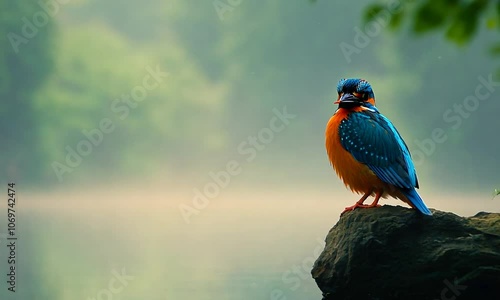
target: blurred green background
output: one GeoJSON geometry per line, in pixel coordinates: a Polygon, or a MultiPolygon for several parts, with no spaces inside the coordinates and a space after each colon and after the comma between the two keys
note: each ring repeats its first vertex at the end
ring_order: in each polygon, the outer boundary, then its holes
{"type": "MultiPolygon", "coordinates": [[[[345,190],[329,165],[324,148],[324,126],[335,110],[336,82],[343,77],[363,77],[372,84],[380,111],[394,122],[415,157],[422,195],[428,206],[465,215],[500,209],[500,201],[491,199],[492,190],[500,185],[498,173],[500,162],[498,68],[500,9],[499,1],[360,1],[302,0],[288,1],[206,0],[134,1],[56,0],[0,2],[0,98],[0,169],[7,194],[7,183],[15,181],[18,198],[18,292],[8,292],[5,280],[0,280],[0,299],[315,299],[322,297],[309,274],[316,250],[344,206],[352,204],[358,197],[345,190]],[[124,268],[134,278],[119,292],[108,294],[110,279],[124,268]],[[238,173],[219,185],[220,174],[231,160],[238,164],[238,173]],[[277,131],[271,126],[279,111],[294,115],[277,131]],[[199,190],[206,197],[205,203],[195,196],[199,190]],[[446,137],[435,140],[436,129],[446,137]]],[[[0,212],[0,275],[8,270],[5,247],[6,213],[0,212]]],[[[0,205],[6,211],[7,195],[0,205]]],[[[391,199],[388,204],[403,204],[391,199]]]]}

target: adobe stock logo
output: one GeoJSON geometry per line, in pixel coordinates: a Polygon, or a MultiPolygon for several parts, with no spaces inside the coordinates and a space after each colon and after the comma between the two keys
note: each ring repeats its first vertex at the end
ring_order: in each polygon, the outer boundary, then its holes
{"type": "MultiPolygon", "coordinates": [[[[53,161],[51,166],[60,183],[63,182],[65,174],[70,174],[83,163],[85,157],[90,156],[96,148],[102,144],[106,137],[113,133],[116,128],[116,124],[112,119],[111,115],[108,117],[102,118],[95,127],[89,130],[82,129],[80,133],[84,136],[74,146],[66,145],[66,155],[64,160],[60,161],[53,161]]],[[[137,108],[141,102],[146,100],[150,92],[157,88],[162,84],[169,73],[162,71],[157,64],[156,69],[146,65],[145,69],[147,73],[143,78],[140,84],[133,87],[128,94],[122,94],[120,98],[114,99],[110,105],[110,110],[119,120],[123,121],[131,114],[131,110],[137,108]]]]}
{"type": "Polygon", "coordinates": [[[124,267],[121,272],[121,273],[115,270],[111,272],[113,276],[108,283],[107,288],[101,289],[94,298],[89,298],[86,300],[112,300],[114,295],[121,293],[129,284],[129,282],[135,279],[135,276],[127,275],[124,267]]]}
{"type": "MultiPolygon", "coordinates": [[[[363,29],[356,26],[353,28],[354,36],[352,44],[345,42],[341,42],[339,46],[348,64],[352,61],[351,55],[355,54],[360,54],[364,48],[368,47],[372,40],[374,38],[380,35],[383,29],[388,26],[392,15],[396,14],[402,11],[404,7],[401,0],[389,0],[385,8],[376,15],[378,16],[366,24],[363,29]]],[[[404,2],[406,4],[414,0],[408,0],[404,2]]]]}
{"type": "Polygon", "coordinates": [[[220,21],[224,21],[225,17],[227,13],[231,12],[243,2],[243,0],[214,0],[213,3],[214,8],[218,16],[220,21]]]}
{"type": "MultiPolygon", "coordinates": [[[[476,87],[473,94],[466,97],[459,103],[454,103],[452,108],[449,108],[444,111],[442,116],[444,122],[450,124],[451,130],[456,130],[460,128],[466,119],[470,118],[473,113],[477,111],[482,103],[492,98],[491,97],[498,87],[500,87],[500,82],[494,81],[491,73],[486,78],[482,76],[477,77],[479,82],[476,87]]],[[[415,149],[411,151],[412,156],[415,166],[422,165],[426,158],[434,154],[437,149],[439,144],[445,143],[448,138],[448,136],[445,129],[439,127],[433,129],[430,136],[422,140],[415,140],[414,142],[418,149],[415,149]]]]}
{"type": "Polygon", "coordinates": [[[436,298],[435,300],[454,300],[458,298],[463,292],[463,291],[467,289],[467,286],[463,285],[460,285],[456,283],[452,283],[447,279],[446,279],[442,282],[444,283],[446,287],[442,289],[440,294],[440,298],[436,298]]]}
{"type": "Polygon", "coordinates": [[[239,143],[237,147],[237,153],[244,157],[244,161],[231,160],[226,163],[223,169],[215,172],[211,171],[208,174],[211,180],[205,184],[201,189],[197,188],[193,188],[193,196],[190,204],[180,203],[178,209],[186,224],[190,224],[192,216],[198,215],[210,204],[211,200],[215,198],[220,194],[222,190],[228,187],[233,177],[237,176],[243,172],[243,166],[244,162],[251,163],[256,159],[258,153],[264,150],[268,145],[274,141],[276,134],[282,132],[290,124],[290,120],[296,118],[296,115],[287,112],[286,105],[281,111],[275,108],[272,111],[274,115],[270,120],[267,127],[261,128],[256,135],[248,136],[247,139],[239,143]]]}
{"type": "Polygon", "coordinates": [[[45,2],[43,1],[38,1],[38,5],[40,6],[40,10],[36,12],[29,18],[25,17],[21,18],[22,23],[23,23],[20,29],[20,34],[12,32],[7,33],[7,37],[16,55],[19,51],[19,46],[22,44],[26,44],[37,35],[40,29],[48,24],[51,18],[53,18],[59,13],[60,9],[60,4],[65,4],[69,3],[69,0],[49,0],[45,2]]]}
{"type": "MultiPolygon", "coordinates": [[[[320,255],[325,246],[325,242],[321,238],[316,238],[317,244],[310,255],[302,259],[301,264],[296,264],[290,267],[290,268],[283,272],[281,277],[282,281],[286,286],[292,293],[298,290],[302,286],[303,281],[311,279],[311,270],[316,260],[320,255]]],[[[286,292],[281,289],[273,289],[269,295],[269,300],[287,300],[286,292]]]]}

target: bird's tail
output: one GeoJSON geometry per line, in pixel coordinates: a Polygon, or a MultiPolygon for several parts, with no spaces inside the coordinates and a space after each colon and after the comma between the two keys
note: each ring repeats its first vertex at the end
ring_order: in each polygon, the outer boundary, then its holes
{"type": "Polygon", "coordinates": [[[407,190],[403,190],[402,192],[413,205],[416,209],[417,209],[422,213],[426,215],[432,215],[432,213],[428,208],[419,195],[415,189],[409,189],[407,190]]]}

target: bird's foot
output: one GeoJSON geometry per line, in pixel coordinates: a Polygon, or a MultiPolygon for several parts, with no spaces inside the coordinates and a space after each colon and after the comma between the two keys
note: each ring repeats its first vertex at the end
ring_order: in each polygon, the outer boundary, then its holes
{"type": "Polygon", "coordinates": [[[353,211],[357,208],[369,208],[380,207],[381,205],[375,203],[374,205],[373,203],[369,205],[359,203],[355,203],[354,205],[347,207],[344,210],[341,214],[342,215],[347,212],[349,211],[353,211]]]}

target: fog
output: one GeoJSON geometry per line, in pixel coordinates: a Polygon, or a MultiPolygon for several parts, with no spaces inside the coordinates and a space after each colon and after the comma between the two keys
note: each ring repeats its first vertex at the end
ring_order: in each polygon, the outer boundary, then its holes
{"type": "MultiPolygon", "coordinates": [[[[341,77],[361,77],[371,82],[379,110],[395,124],[413,154],[420,185],[419,193],[429,207],[468,217],[482,211],[499,212],[500,198],[492,198],[493,189],[500,188],[499,164],[497,63],[487,50],[496,33],[481,27],[469,44],[459,47],[446,40],[441,33],[416,35],[406,25],[396,32],[381,20],[364,25],[362,16],[371,1],[272,1],[268,3],[247,1],[105,1],[69,1],[0,5],[8,13],[0,18],[3,39],[0,65],[2,184],[15,183],[17,236],[16,293],[9,292],[5,274],[0,281],[0,299],[320,299],[321,295],[309,272],[328,231],[336,223],[343,209],[360,198],[346,189],[329,164],[324,145],[324,127],[335,110],[336,84],[341,77]]],[[[9,273],[9,265],[5,250],[8,201],[0,201],[0,275],[9,273]]],[[[405,206],[403,202],[393,199],[382,199],[381,204],[405,206]]],[[[414,12],[414,4],[404,4],[402,11],[414,12]]]]}

